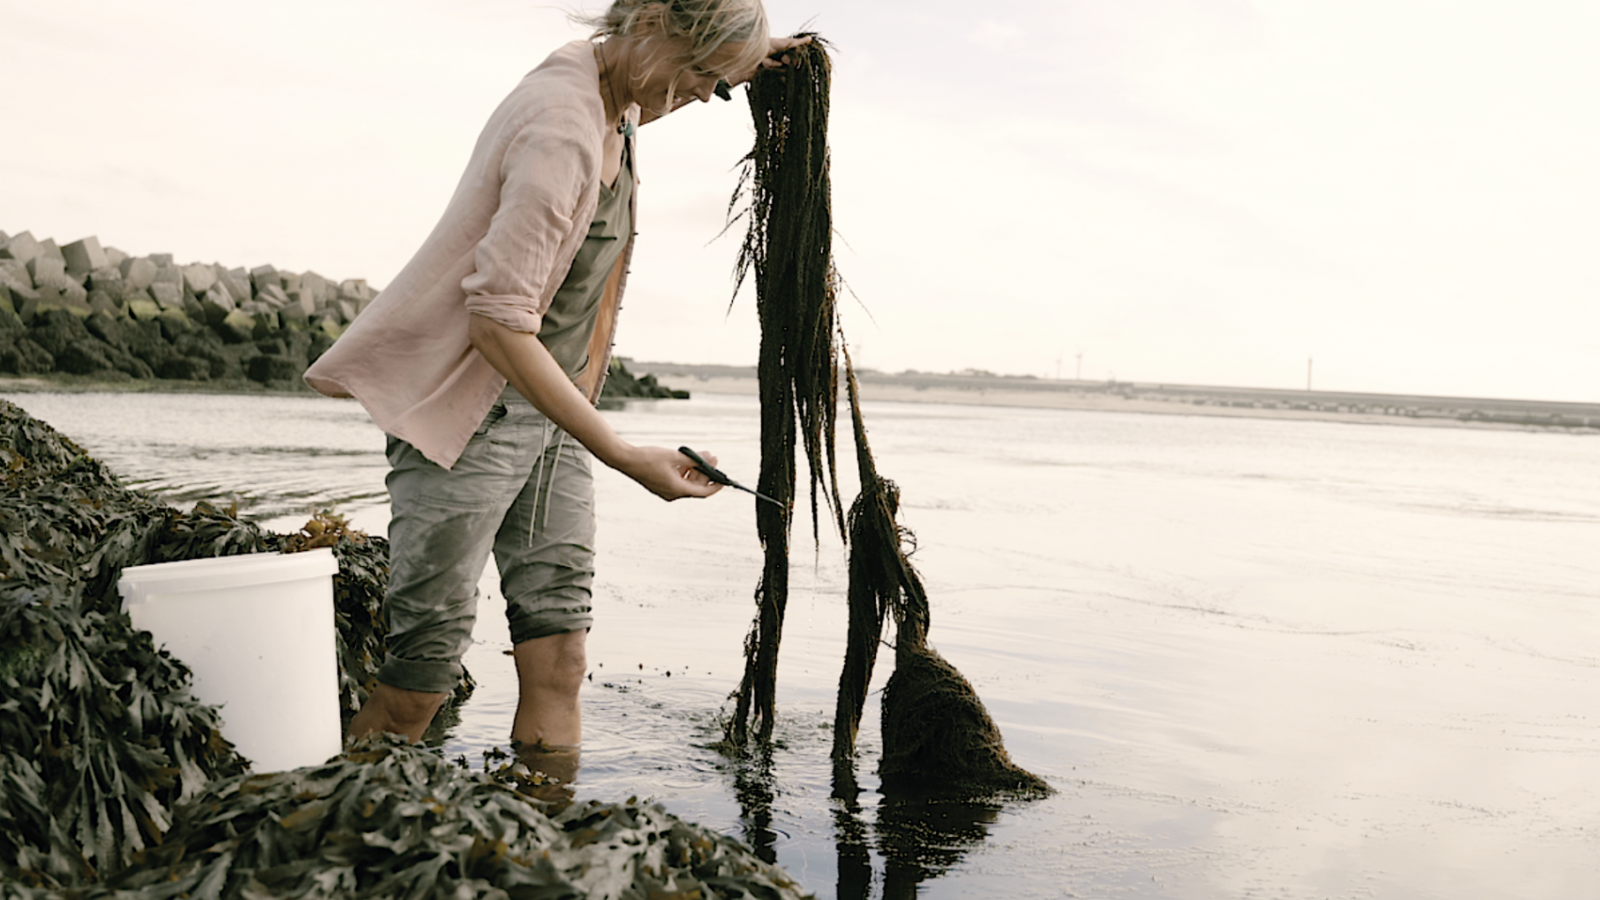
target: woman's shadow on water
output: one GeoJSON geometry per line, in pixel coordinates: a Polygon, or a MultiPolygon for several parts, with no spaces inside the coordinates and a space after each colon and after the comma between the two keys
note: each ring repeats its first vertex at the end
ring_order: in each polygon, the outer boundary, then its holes
{"type": "MultiPolygon", "coordinates": [[[[832,805],[838,868],[836,894],[839,900],[866,900],[873,895],[874,872],[873,849],[883,858],[882,900],[907,900],[916,896],[918,886],[945,874],[960,863],[967,853],[984,842],[1004,805],[1002,798],[990,797],[976,799],[926,796],[883,796],[871,818],[859,801],[860,790],[851,763],[835,764],[832,805]]],[[[763,861],[776,863],[772,808],[774,800],[771,750],[754,750],[733,765],[734,791],[741,808],[745,841],[763,861]]]]}

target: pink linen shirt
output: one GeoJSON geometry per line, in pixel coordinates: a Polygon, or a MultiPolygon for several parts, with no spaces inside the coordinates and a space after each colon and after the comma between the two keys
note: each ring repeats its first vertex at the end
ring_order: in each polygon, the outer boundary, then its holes
{"type": "MultiPolygon", "coordinates": [[[[481,314],[518,332],[535,333],[583,242],[596,209],[607,126],[592,43],[577,40],[555,51],[517,85],[491,116],[441,220],[408,264],[304,375],[308,385],[328,396],[357,398],[381,429],[412,444],[434,463],[451,468],[507,382],[468,341],[469,314],[481,314]]],[[[577,385],[593,403],[598,399],[607,368],[633,241],[632,234],[609,276],[589,346],[589,363],[577,385]]]]}

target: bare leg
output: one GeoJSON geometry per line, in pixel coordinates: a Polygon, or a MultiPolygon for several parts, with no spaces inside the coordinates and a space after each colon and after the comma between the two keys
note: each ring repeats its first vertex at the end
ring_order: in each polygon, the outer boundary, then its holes
{"type": "Polygon", "coordinates": [[[528,770],[528,780],[518,787],[519,791],[554,805],[555,809],[564,809],[575,799],[575,787],[581,762],[580,749],[575,746],[554,747],[545,743],[517,745],[517,758],[528,770]]]}
{"type": "Polygon", "coordinates": [[[511,735],[511,739],[530,746],[540,742],[552,748],[575,748],[581,743],[582,731],[579,692],[586,670],[586,645],[587,630],[537,638],[517,644],[513,651],[520,684],[519,700],[511,735]]]}
{"type": "Polygon", "coordinates": [[[347,740],[352,740],[373,732],[384,732],[404,735],[413,743],[419,740],[448,695],[444,693],[416,692],[379,683],[350,723],[347,740]]]}

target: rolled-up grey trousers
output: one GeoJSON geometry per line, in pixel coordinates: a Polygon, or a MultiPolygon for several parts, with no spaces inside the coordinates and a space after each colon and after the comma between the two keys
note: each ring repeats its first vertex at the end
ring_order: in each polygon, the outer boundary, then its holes
{"type": "Polygon", "coordinates": [[[496,558],[513,643],[590,628],[595,528],[591,455],[509,387],[486,417],[454,466],[447,470],[426,458],[410,444],[390,435],[386,452],[392,469],[386,479],[392,505],[390,580],[384,606],[389,626],[386,658],[377,676],[380,682],[403,689],[435,693],[452,691],[463,673],[461,660],[472,641],[480,579],[491,550],[496,558]]]}

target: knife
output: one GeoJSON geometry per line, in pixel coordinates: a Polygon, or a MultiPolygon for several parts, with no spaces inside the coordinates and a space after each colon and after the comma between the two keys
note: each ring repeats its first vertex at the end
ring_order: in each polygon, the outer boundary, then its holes
{"type": "Polygon", "coordinates": [[[720,470],[708,463],[694,451],[686,446],[680,446],[678,450],[693,461],[695,467],[709,478],[712,482],[735,488],[750,493],[759,499],[774,503],[782,508],[786,508],[781,502],[736,482],[720,470]]]}

